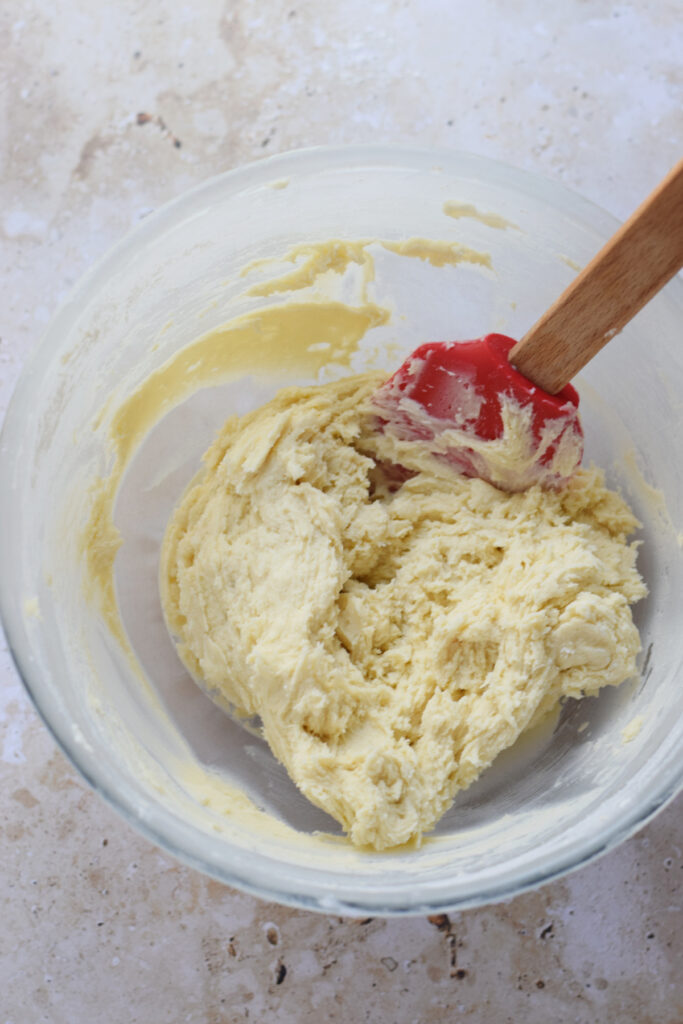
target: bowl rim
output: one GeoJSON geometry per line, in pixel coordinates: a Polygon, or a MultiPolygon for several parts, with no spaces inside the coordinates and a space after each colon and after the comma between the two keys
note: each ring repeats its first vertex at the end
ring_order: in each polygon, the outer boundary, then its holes
{"type": "MultiPolygon", "coordinates": [[[[443,880],[413,886],[421,891],[418,899],[406,899],[406,882],[381,885],[375,893],[357,894],[352,875],[340,875],[313,867],[309,871],[254,850],[246,851],[226,843],[221,848],[223,858],[208,857],[204,835],[149,797],[143,799],[106,774],[104,767],[83,745],[75,744],[68,720],[35,667],[8,573],[0,573],[0,614],[11,655],[22,683],[39,715],[64,754],[93,789],[130,824],[151,841],[191,867],[250,894],[287,905],[329,913],[391,915],[419,915],[467,908],[506,899],[573,871],[615,847],[653,817],[683,786],[683,765],[662,774],[648,801],[614,817],[609,826],[589,841],[570,844],[550,855],[544,869],[515,870],[513,881],[500,871],[498,878],[469,893],[459,891],[457,875],[450,886],[443,880]],[[440,894],[430,893],[431,887],[438,887],[440,894]]],[[[350,146],[319,146],[293,150],[244,164],[203,181],[152,212],[111,247],[78,279],[24,364],[8,406],[0,434],[0,522],[5,522],[12,495],[13,459],[33,378],[40,375],[54,346],[67,335],[87,297],[107,281],[113,268],[133,251],[179,223],[202,199],[209,205],[213,196],[239,193],[303,171],[307,173],[342,168],[404,169],[417,166],[500,184],[511,190],[563,209],[567,216],[584,222],[607,237],[620,225],[617,219],[599,206],[552,179],[490,158],[462,151],[411,146],[358,145],[350,146]]],[[[683,309],[683,282],[678,278],[666,285],[667,298],[683,309]]],[[[7,565],[6,554],[16,545],[8,529],[0,530],[0,564],[7,565]]]]}

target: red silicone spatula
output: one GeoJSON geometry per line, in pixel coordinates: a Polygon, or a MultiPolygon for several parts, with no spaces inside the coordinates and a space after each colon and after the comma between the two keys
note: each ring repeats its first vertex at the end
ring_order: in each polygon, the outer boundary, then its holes
{"type": "Polygon", "coordinates": [[[579,397],[569,382],[683,265],[683,159],[519,342],[496,333],[474,341],[429,343],[419,346],[373,397],[384,431],[401,440],[422,440],[465,475],[479,476],[509,490],[522,489],[537,482],[550,487],[567,479],[579,465],[584,448],[578,414],[579,397]]]}

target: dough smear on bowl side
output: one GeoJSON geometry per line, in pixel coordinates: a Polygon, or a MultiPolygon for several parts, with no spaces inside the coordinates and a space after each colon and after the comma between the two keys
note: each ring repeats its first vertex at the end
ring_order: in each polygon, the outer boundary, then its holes
{"type": "Polygon", "coordinates": [[[635,565],[637,546],[626,539],[639,525],[620,495],[607,489],[599,469],[581,469],[561,488],[507,493],[480,479],[461,476],[417,441],[401,441],[400,474],[387,469],[396,458],[389,439],[377,430],[370,399],[385,375],[370,373],[314,387],[285,389],[262,408],[226,423],[169,522],[162,550],[160,586],[168,626],[189,671],[247,715],[261,715],[265,738],[304,795],[339,821],[354,844],[383,850],[418,838],[437,823],[458,791],[470,785],[537,717],[567,696],[592,695],[633,675],[640,641],[629,607],[647,592],[635,565]]]}

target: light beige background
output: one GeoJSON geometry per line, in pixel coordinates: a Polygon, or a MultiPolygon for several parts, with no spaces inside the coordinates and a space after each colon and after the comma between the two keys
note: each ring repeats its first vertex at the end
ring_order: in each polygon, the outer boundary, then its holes
{"type": "MultiPolygon", "coordinates": [[[[164,5],[140,0],[64,0],[53,6],[31,0],[3,0],[0,10],[2,99],[0,405],[4,410],[26,354],[68,289],[91,262],[151,210],[207,176],[278,151],[314,144],[382,141],[464,148],[533,169],[577,189],[621,217],[626,216],[683,150],[682,32],[679,2],[570,0],[554,4],[524,0],[344,0],[197,0],[164,5]]],[[[145,1024],[324,1021],[429,1024],[436,1021],[678,1024],[683,1018],[681,915],[683,866],[680,799],[618,850],[568,878],[503,905],[451,915],[449,923],[422,919],[360,922],[287,910],[229,890],[174,862],[137,835],[93,795],[64,760],[29,705],[4,647],[0,656],[0,1024],[145,1024]]]]}

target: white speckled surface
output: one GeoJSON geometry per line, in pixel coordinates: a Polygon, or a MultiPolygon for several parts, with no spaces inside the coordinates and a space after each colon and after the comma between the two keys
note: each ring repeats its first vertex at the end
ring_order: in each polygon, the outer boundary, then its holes
{"type": "MultiPolygon", "coordinates": [[[[273,152],[311,144],[385,141],[464,148],[545,173],[624,217],[679,157],[683,142],[682,20],[675,0],[609,3],[604,0],[566,0],[561,4],[451,0],[348,0],[341,6],[305,0],[198,0],[165,14],[162,6],[133,0],[91,5],[67,0],[53,9],[33,0],[5,0],[0,10],[4,115],[0,122],[2,295],[0,350],[0,407],[4,410],[23,360],[66,291],[89,264],[147,212],[209,175],[273,152]]],[[[356,922],[288,910],[237,893],[176,864],[129,829],[75,776],[29,705],[4,647],[0,656],[0,847],[1,851],[0,1020],[3,1024],[90,1024],[360,1021],[430,1024],[437,1021],[678,1024],[683,1018],[682,918],[683,834],[680,798],[621,848],[574,875],[510,902],[431,922],[425,919],[356,922]]]]}

